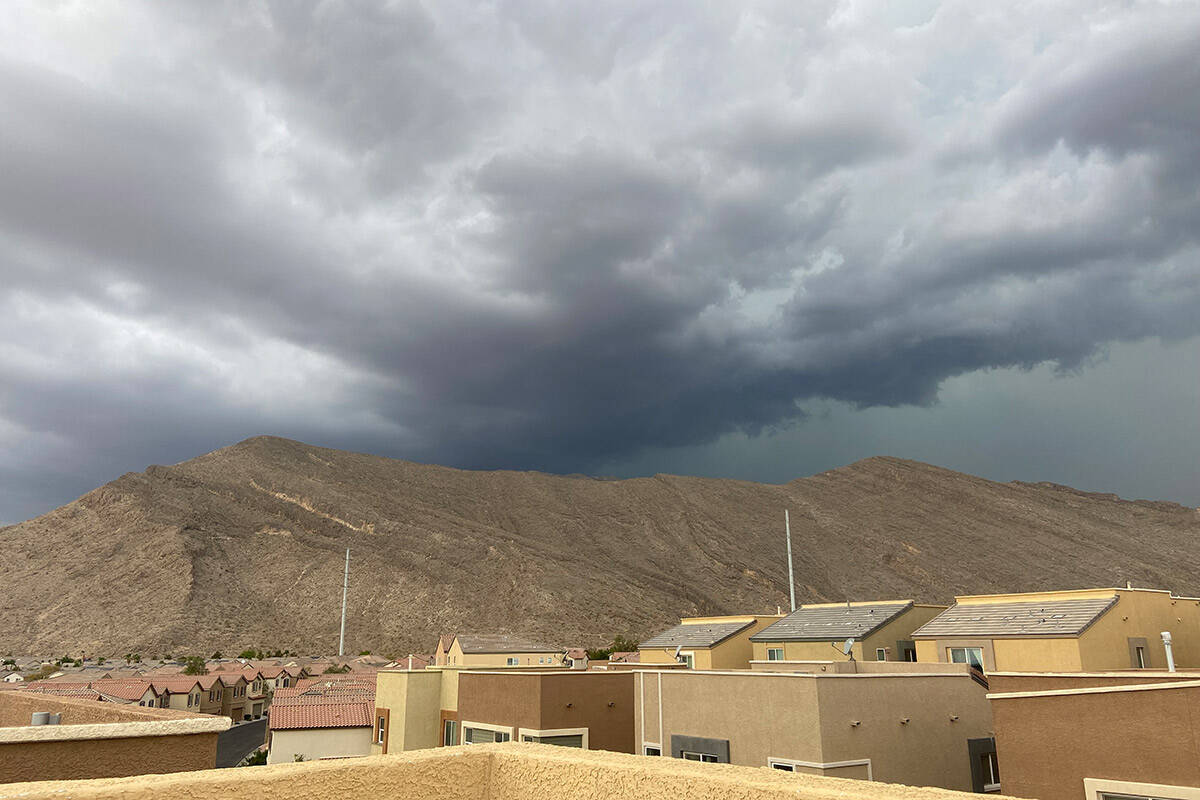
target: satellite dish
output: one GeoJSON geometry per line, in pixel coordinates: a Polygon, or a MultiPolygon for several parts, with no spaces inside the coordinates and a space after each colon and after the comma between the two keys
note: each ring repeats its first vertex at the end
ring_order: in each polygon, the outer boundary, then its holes
{"type": "Polygon", "coordinates": [[[841,648],[844,655],[850,655],[852,651],[855,639],[851,638],[846,639],[841,648]]]}
{"type": "Polygon", "coordinates": [[[675,650],[674,657],[675,661],[680,661],[680,656],[682,648],[682,645],[678,645],[675,650]]]}

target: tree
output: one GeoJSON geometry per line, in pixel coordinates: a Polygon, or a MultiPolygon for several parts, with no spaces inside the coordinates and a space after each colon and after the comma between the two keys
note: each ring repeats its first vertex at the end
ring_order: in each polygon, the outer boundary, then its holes
{"type": "Polygon", "coordinates": [[[324,670],[324,674],[342,674],[350,671],[349,666],[345,665],[341,666],[331,665],[324,670]]]}
{"type": "Polygon", "coordinates": [[[594,660],[603,660],[609,658],[613,652],[632,652],[638,649],[638,642],[624,635],[616,635],[613,640],[612,644],[607,647],[587,650],[588,658],[594,660]]]}
{"type": "Polygon", "coordinates": [[[371,651],[369,650],[362,650],[364,651],[360,651],[359,656],[364,656],[371,655],[371,651]]]}
{"type": "Polygon", "coordinates": [[[223,657],[221,652],[219,651],[215,651],[211,657],[214,660],[218,660],[222,658],[223,657]]]}
{"type": "Polygon", "coordinates": [[[252,649],[246,649],[239,654],[238,658],[245,659],[252,659],[256,658],[256,651],[252,649]]]}
{"type": "Polygon", "coordinates": [[[97,664],[99,665],[103,665],[106,661],[105,657],[101,656],[100,655],[97,659],[97,664]]]}
{"type": "Polygon", "coordinates": [[[189,656],[185,658],[185,667],[182,674],[189,675],[201,675],[208,673],[204,658],[197,656],[189,656]]]}

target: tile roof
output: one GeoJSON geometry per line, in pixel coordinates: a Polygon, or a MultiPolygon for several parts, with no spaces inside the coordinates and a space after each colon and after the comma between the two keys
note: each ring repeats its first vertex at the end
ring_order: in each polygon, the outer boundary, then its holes
{"type": "Polygon", "coordinates": [[[151,684],[157,691],[161,692],[166,691],[175,694],[187,694],[194,688],[198,687],[200,682],[196,676],[171,676],[169,677],[153,677],[149,678],[151,684]]]}
{"type": "Polygon", "coordinates": [[[456,636],[462,651],[466,654],[495,653],[531,653],[562,652],[563,648],[557,646],[525,640],[515,636],[490,634],[461,634],[456,636]]]}
{"type": "Polygon", "coordinates": [[[31,690],[36,693],[59,697],[64,697],[100,701],[104,700],[100,693],[93,689],[87,688],[39,688],[31,690]]]}
{"type": "Polygon", "coordinates": [[[883,602],[860,603],[849,605],[832,605],[828,604],[801,606],[780,620],[752,635],[750,639],[756,642],[799,641],[837,641],[849,638],[861,639],[913,606],[912,600],[883,602]]]}
{"type": "Polygon", "coordinates": [[[1118,601],[1118,596],[1108,598],[1047,600],[1032,602],[1011,602],[956,604],[914,632],[912,638],[932,638],[952,636],[1036,636],[1071,637],[1079,635],[1118,601]]]}
{"type": "Polygon", "coordinates": [[[321,728],[373,727],[374,700],[329,700],[323,699],[319,702],[310,702],[279,704],[273,704],[269,714],[269,725],[272,730],[287,730],[321,728]]]}
{"type": "Polygon", "coordinates": [[[641,643],[639,648],[711,647],[754,624],[753,621],[735,621],[733,622],[697,624],[681,624],[660,633],[641,643]]]}
{"type": "Polygon", "coordinates": [[[640,653],[633,651],[617,651],[610,653],[609,660],[610,663],[640,663],[640,653]]]}
{"type": "Polygon", "coordinates": [[[149,681],[143,680],[98,680],[92,682],[91,687],[107,697],[113,697],[125,700],[136,701],[141,700],[148,690],[156,696],[160,693],[157,692],[149,681]]]}

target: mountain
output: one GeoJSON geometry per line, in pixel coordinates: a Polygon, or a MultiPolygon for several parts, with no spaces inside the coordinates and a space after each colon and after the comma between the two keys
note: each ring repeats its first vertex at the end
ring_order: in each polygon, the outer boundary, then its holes
{"type": "Polygon", "coordinates": [[[257,437],[180,464],[130,473],[42,517],[0,529],[0,578],[5,604],[0,620],[0,652],[173,654],[258,647],[330,652],[337,648],[345,548],[352,548],[346,651],[428,652],[439,632],[508,632],[579,646],[608,642],[616,634],[647,635],[684,615],[770,611],[787,604],[782,511],[790,508],[798,601],[901,598],[948,602],[956,594],[1126,584],[1200,594],[1200,511],[1171,503],[1123,500],[1050,484],[998,483],[911,461],[882,456],[782,485],[675,476],[613,480],[506,471],[467,471],[327,449],[272,437],[257,437]]]}

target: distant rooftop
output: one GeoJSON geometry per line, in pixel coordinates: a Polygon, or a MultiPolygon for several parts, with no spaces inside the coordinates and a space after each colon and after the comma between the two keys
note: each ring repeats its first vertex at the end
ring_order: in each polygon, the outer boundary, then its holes
{"type": "Polygon", "coordinates": [[[913,606],[912,600],[845,604],[826,604],[802,606],[782,619],[751,636],[751,640],[757,642],[800,641],[835,641],[850,638],[859,639],[868,635],[913,606]]]}
{"type": "Polygon", "coordinates": [[[372,727],[375,701],[358,699],[334,699],[322,698],[318,701],[280,704],[273,704],[269,716],[271,730],[286,730],[322,728],[372,727]]]}
{"type": "Polygon", "coordinates": [[[541,653],[546,652],[559,653],[563,651],[562,647],[526,640],[515,636],[484,634],[459,634],[456,638],[464,654],[513,653],[541,653]]]}
{"type": "Polygon", "coordinates": [[[754,624],[753,620],[717,623],[681,624],[660,633],[641,643],[639,648],[712,647],[754,624]]]}
{"type": "Polygon", "coordinates": [[[912,638],[932,638],[958,636],[1078,636],[1118,601],[1118,596],[1104,598],[1052,600],[1032,602],[1015,602],[956,604],[914,632],[912,638]]]}

